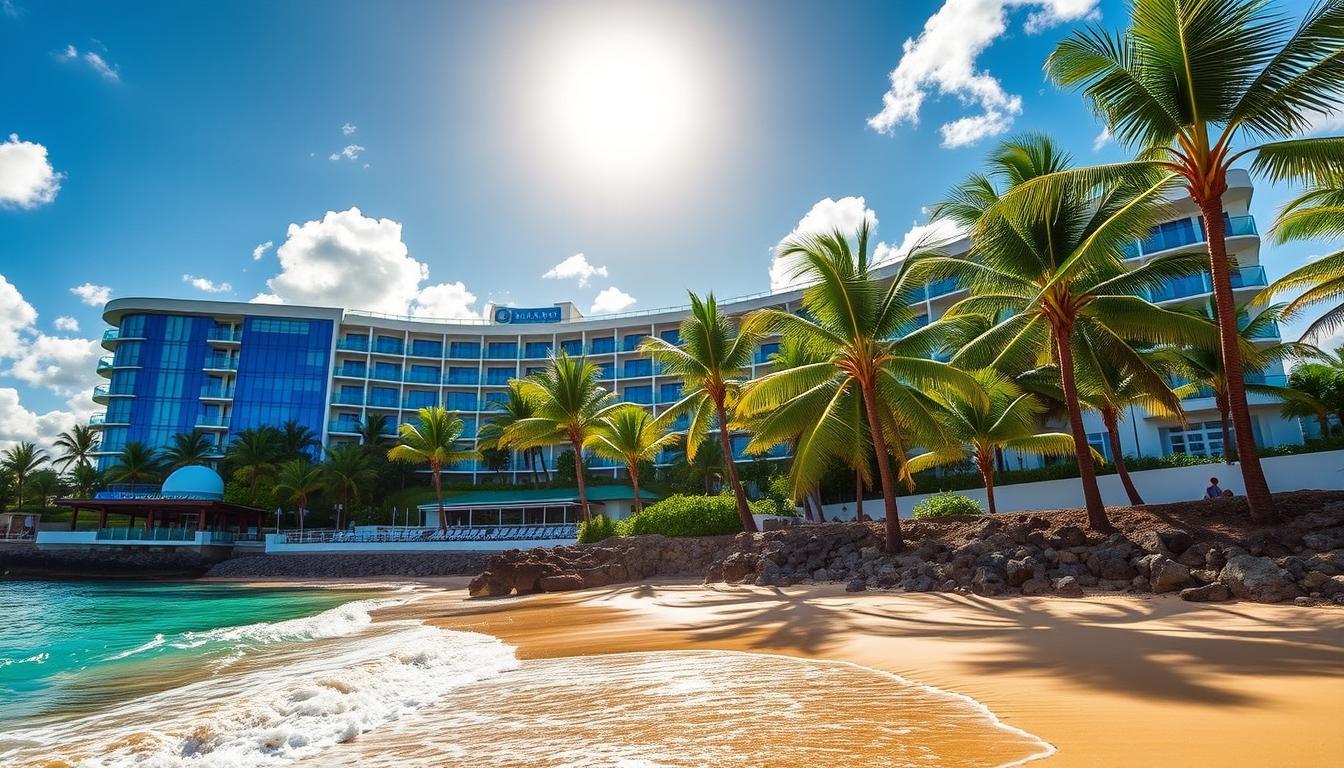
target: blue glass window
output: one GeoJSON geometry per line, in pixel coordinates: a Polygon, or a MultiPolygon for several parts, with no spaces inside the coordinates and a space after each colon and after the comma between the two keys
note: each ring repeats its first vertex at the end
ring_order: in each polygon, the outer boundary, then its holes
{"type": "Polygon", "coordinates": [[[474,367],[450,367],[446,383],[458,385],[473,385],[478,383],[479,379],[478,369],[474,367]]]}
{"type": "Polygon", "coordinates": [[[354,351],[369,351],[369,336],[358,334],[348,334],[338,341],[338,349],[354,351]]]}
{"type": "Polygon", "coordinates": [[[506,403],[509,397],[507,392],[494,391],[484,393],[484,400],[487,405],[496,405],[506,403]]]}
{"type": "Polygon", "coordinates": [[[781,347],[780,343],[775,342],[761,344],[755,355],[755,360],[758,364],[769,362],[771,356],[779,351],[781,347]]]}
{"type": "Polygon", "coordinates": [[[678,329],[673,329],[671,330],[666,330],[659,333],[659,337],[671,344],[680,346],[681,340],[680,334],[678,329]]]}
{"type": "Polygon", "coordinates": [[[479,359],[481,355],[481,344],[478,342],[456,341],[451,341],[449,347],[449,357],[457,359],[479,359]]]}
{"type": "Polygon", "coordinates": [[[139,341],[124,341],[117,344],[114,356],[114,365],[119,366],[135,366],[140,364],[140,358],[143,342],[139,341]]]}
{"type": "Polygon", "coordinates": [[[405,377],[405,381],[413,383],[418,383],[435,384],[439,383],[441,374],[440,367],[420,364],[412,364],[409,369],[405,377]]]}
{"type": "Polygon", "coordinates": [[[448,392],[447,395],[446,407],[451,410],[468,411],[472,411],[477,410],[477,402],[475,393],[453,392],[448,392]]]}
{"type": "MultiPolygon", "coordinates": [[[[130,333],[145,340],[118,343],[116,356],[119,363],[142,366],[137,370],[120,372],[114,381],[121,394],[135,394],[135,399],[114,400],[109,405],[109,416],[131,424],[123,433],[122,443],[139,440],[152,448],[163,448],[175,434],[193,429],[202,407],[199,397],[206,378],[201,366],[207,355],[206,336],[213,322],[203,318],[160,315],[139,315],[138,319],[126,318],[130,333]]],[[[121,450],[104,442],[104,450],[121,450]]]]}
{"type": "Polygon", "coordinates": [[[615,350],[615,336],[596,338],[591,341],[590,349],[592,354],[598,354],[613,353],[615,350]]]}
{"type": "Polygon", "coordinates": [[[279,426],[292,419],[316,433],[321,432],[327,409],[328,370],[333,331],[332,321],[250,317],[244,320],[238,375],[229,427],[233,433],[263,425],[279,426]]]}
{"type": "Polygon", "coordinates": [[[362,361],[346,361],[336,367],[336,374],[352,377],[361,378],[367,377],[367,369],[366,364],[362,361]]]}
{"type": "Polygon", "coordinates": [[[624,336],[622,340],[622,351],[629,352],[634,352],[645,337],[646,339],[646,334],[630,334],[624,336]]]}
{"type": "Polygon", "coordinates": [[[624,387],[623,398],[625,402],[641,404],[651,404],[653,400],[652,395],[652,385],[642,385],[639,386],[624,387]]]}
{"type": "Polygon", "coordinates": [[[570,356],[579,356],[583,354],[583,345],[581,339],[573,339],[569,340],[564,340],[560,341],[560,348],[563,353],[570,356]]]}
{"type": "Polygon", "coordinates": [[[599,370],[598,378],[601,380],[612,380],[615,376],[615,365],[611,363],[603,363],[598,366],[599,370]]]}
{"type": "Polygon", "coordinates": [[[402,369],[400,364],[379,361],[374,363],[372,378],[381,380],[392,381],[397,381],[401,380],[401,373],[402,369]]]}
{"type": "Polygon", "coordinates": [[[659,386],[659,401],[662,403],[675,403],[681,398],[682,390],[682,385],[679,381],[675,383],[664,383],[659,386]]]}
{"type": "Polygon", "coordinates": [[[540,373],[541,373],[546,369],[543,367],[526,367],[526,375],[529,376],[540,373]]]}
{"type": "Polygon", "coordinates": [[[516,359],[518,356],[518,345],[514,342],[489,342],[487,346],[487,357],[491,359],[516,359]]]}
{"type": "Polygon", "coordinates": [[[507,384],[509,380],[515,376],[516,370],[512,367],[491,367],[487,369],[487,384],[496,385],[500,385],[507,384]]]}
{"type": "Polygon", "coordinates": [[[377,407],[394,408],[398,407],[398,390],[394,388],[384,387],[371,387],[368,399],[368,405],[377,407]]]}
{"type": "Polygon", "coordinates": [[[415,409],[437,406],[437,393],[419,390],[410,390],[406,392],[404,407],[415,409]]]}
{"type": "Polygon", "coordinates": [[[398,337],[386,336],[380,335],[374,340],[373,351],[381,353],[398,355],[403,354],[404,350],[403,340],[398,337]]]}
{"type": "Polygon", "coordinates": [[[641,358],[624,361],[621,377],[629,377],[650,376],[653,372],[652,360],[641,358]]]}
{"type": "Polygon", "coordinates": [[[442,358],[443,346],[441,341],[420,339],[413,339],[411,342],[411,354],[415,356],[442,358]]]}
{"type": "Polygon", "coordinates": [[[524,357],[531,359],[536,359],[549,357],[551,353],[551,342],[526,342],[524,349],[524,357]]]}
{"type": "Polygon", "coordinates": [[[122,319],[119,331],[120,337],[125,338],[127,337],[140,338],[144,336],[144,332],[146,320],[146,315],[128,315],[122,319]]]}

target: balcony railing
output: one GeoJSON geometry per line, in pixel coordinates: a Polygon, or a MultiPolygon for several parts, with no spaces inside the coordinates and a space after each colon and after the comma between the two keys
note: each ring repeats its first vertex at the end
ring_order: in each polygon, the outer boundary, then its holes
{"type": "Polygon", "coordinates": [[[415,398],[405,398],[402,402],[403,409],[410,410],[418,410],[422,408],[433,407],[437,406],[437,399],[432,399],[425,402],[415,398]]]}
{"type": "Polygon", "coordinates": [[[367,338],[357,337],[348,337],[339,339],[336,346],[338,350],[357,352],[367,352],[369,349],[369,342],[367,338]]]}
{"type": "Polygon", "coordinates": [[[468,386],[474,386],[478,384],[480,377],[474,370],[469,374],[450,374],[444,379],[445,383],[449,385],[468,386]]]}
{"type": "Polygon", "coordinates": [[[211,428],[225,428],[229,426],[229,419],[222,416],[202,415],[197,418],[195,424],[198,427],[211,428]]]}
{"type": "Polygon", "coordinates": [[[395,394],[385,395],[371,394],[367,399],[367,405],[374,407],[396,409],[398,406],[398,398],[395,394]]]}
{"type": "Polygon", "coordinates": [[[103,341],[114,341],[120,339],[120,334],[119,329],[115,328],[105,329],[102,337],[103,341]]]}
{"type": "Polygon", "coordinates": [[[404,344],[400,341],[382,340],[378,340],[374,342],[372,351],[379,354],[404,355],[404,344]]]}
{"type": "Polygon", "coordinates": [[[217,386],[206,386],[201,389],[200,397],[204,399],[232,399],[235,391],[233,387],[217,386]]]}
{"type": "Polygon", "coordinates": [[[376,368],[370,373],[369,378],[384,381],[401,381],[403,373],[400,369],[387,370],[387,369],[380,370],[376,368]]]}
{"type": "Polygon", "coordinates": [[[359,406],[364,404],[364,396],[362,392],[338,392],[333,394],[332,401],[335,404],[359,406]]]}
{"type": "MultiPolygon", "coordinates": [[[[1148,290],[1145,297],[1155,303],[1211,293],[1212,289],[1210,277],[1207,272],[1167,281],[1161,288],[1148,290]]],[[[1250,287],[1262,287],[1267,285],[1266,275],[1263,267],[1257,265],[1243,268],[1231,274],[1231,284],[1234,289],[1250,287]]]]}
{"type": "Polygon", "coordinates": [[[949,278],[930,283],[926,285],[926,296],[930,299],[953,293],[962,289],[959,280],[955,278],[949,278]]]}
{"type": "Polygon", "coordinates": [[[104,424],[106,420],[106,413],[97,413],[91,415],[88,420],[88,426],[100,426],[104,424]]]}
{"type": "Polygon", "coordinates": [[[411,371],[405,372],[404,381],[410,383],[433,384],[438,384],[440,380],[440,373],[437,371],[411,371]]]}
{"type": "Polygon", "coordinates": [[[217,370],[238,371],[238,359],[234,358],[219,356],[207,357],[203,367],[207,369],[217,370]]]}
{"type": "Polygon", "coordinates": [[[343,365],[335,367],[335,375],[354,378],[368,378],[368,368],[361,366],[343,365]]]}
{"type": "Polygon", "coordinates": [[[330,431],[348,433],[358,433],[360,429],[360,422],[357,420],[337,420],[330,426],[330,431]]]}
{"type": "Polygon", "coordinates": [[[216,327],[210,329],[207,333],[207,340],[211,341],[226,342],[241,342],[242,332],[240,328],[228,327],[216,327]]]}
{"type": "MultiPolygon", "coordinates": [[[[1207,242],[1207,237],[1202,227],[1185,230],[1156,230],[1143,240],[1132,243],[1124,248],[1125,259],[1134,259],[1160,252],[1207,242]]],[[[1235,237],[1259,235],[1253,216],[1228,217],[1225,229],[1225,237],[1235,237]]]]}
{"type": "Polygon", "coordinates": [[[97,372],[101,373],[103,372],[112,370],[114,366],[113,362],[113,358],[109,356],[106,356],[99,359],[97,363],[97,372]]]}

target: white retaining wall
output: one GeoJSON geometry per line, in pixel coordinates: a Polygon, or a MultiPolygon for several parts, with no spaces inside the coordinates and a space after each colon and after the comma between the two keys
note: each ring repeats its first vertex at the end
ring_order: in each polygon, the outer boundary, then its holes
{"type": "MultiPolygon", "coordinates": [[[[1218,477],[1222,488],[1233,491],[1238,496],[1245,494],[1239,465],[1216,464],[1149,470],[1131,473],[1131,478],[1146,503],[1163,503],[1201,499],[1211,477],[1218,477]]],[[[1339,450],[1260,459],[1272,492],[1306,489],[1344,490],[1344,450],[1339,450]]],[[[1080,479],[1065,479],[999,486],[995,488],[997,510],[1001,513],[1083,507],[1080,479]]],[[[1117,475],[1109,474],[1097,478],[1104,502],[1108,506],[1128,505],[1128,499],[1117,475]]],[[[855,505],[851,502],[823,506],[827,519],[854,519],[855,505]]],[[[899,517],[909,518],[913,507],[932,494],[897,497],[899,517]]],[[[884,519],[883,500],[880,496],[864,500],[864,514],[874,519],[884,519]]],[[[979,488],[954,491],[977,500],[987,511],[985,490],[979,488]]]]}

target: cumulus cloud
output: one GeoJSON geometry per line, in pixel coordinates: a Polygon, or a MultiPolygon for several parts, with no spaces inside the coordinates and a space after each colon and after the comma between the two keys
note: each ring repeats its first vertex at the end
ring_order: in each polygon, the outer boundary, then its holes
{"type": "Polygon", "coordinates": [[[358,160],[362,152],[365,152],[365,147],[355,144],[349,144],[341,150],[330,155],[329,159],[333,161],[338,161],[343,158],[352,161],[358,160]]]}
{"type": "Polygon", "coordinates": [[[88,66],[96,73],[104,79],[110,82],[119,83],[121,79],[119,73],[119,67],[108,62],[103,55],[93,51],[85,51],[81,53],[74,45],[68,45],[65,49],[56,55],[59,60],[65,62],[81,61],[88,66]]]}
{"type": "MultiPolygon", "coordinates": [[[[846,235],[855,233],[863,222],[867,221],[872,229],[878,225],[875,212],[867,207],[864,198],[850,196],[838,199],[826,198],[816,203],[799,221],[792,231],[781,240],[780,244],[790,239],[801,236],[827,234],[838,230],[846,235]]],[[[793,276],[791,260],[781,260],[776,252],[769,267],[771,290],[775,292],[796,287],[802,283],[793,276]]]]}
{"type": "Polygon", "coordinates": [[[252,302],[346,307],[400,315],[460,317],[476,314],[469,307],[476,299],[461,282],[420,287],[429,277],[428,265],[411,258],[402,237],[402,224],[394,220],[366,217],[357,207],[341,212],[328,211],[321,220],[289,225],[286,240],[275,252],[282,271],[267,281],[268,291],[253,298],[252,302]]]}
{"type": "Polygon", "coordinates": [[[1021,97],[1005,91],[999,79],[976,65],[980,55],[1007,31],[1009,9],[1031,8],[1024,27],[1031,34],[1056,25],[1096,16],[1099,0],[945,0],[939,10],[927,20],[919,37],[905,40],[901,59],[889,75],[890,87],[883,97],[883,108],[868,120],[869,127],[887,134],[903,123],[916,124],[927,96],[953,96],[966,106],[979,109],[980,113],[963,117],[941,126],[943,147],[955,148],[1006,132],[1022,109],[1021,97]]]}
{"type": "Polygon", "coordinates": [[[79,321],[75,318],[70,316],[59,316],[53,321],[53,326],[59,331],[73,333],[77,333],[80,329],[79,321]]]}
{"type": "Polygon", "coordinates": [[[259,261],[273,246],[273,241],[269,240],[253,248],[252,257],[254,261],[259,261]]]}
{"type": "Polygon", "coordinates": [[[0,207],[11,206],[22,208],[32,208],[52,202],[58,193],[64,174],[56,172],[48,159],[48,150],[43,144],[20,140],[18,134],[10,134],[7,141],[0,143],[0,207]]]}
{"type": "Polygon", "coordinates": [[[354,134],[357,130],[357,126],[356,126],[348,122],[342,126],[341,130],[343,135],[348,136],[354,134]]]}
{"type": "Polygon", "coordinates": [[[69,410],[52,410],[45,413],[38,413],[23,406],[18,390],[11,387],[0,387],[0,450],[7,449],[20,442],[36,442],[42,449],[52,452],[54,439],[62,432],[86,420],[96,409],[89,405],[85,405],[82,397],[72,398],[69,410]]]}
{"type": "Polygon", "coordinates": [[[1336,133],[1344,129],[1344,109],[1332,113],[1316,112],[1310,113],[1307,117],[1309,125],[1302,135],[1317,135],[1327,133],[1336,133]]]}
{"type": "Polygon", "coordinates": [[[208,293],[223,293],[232,291],[232,285],[228,282],[221,282],[217,283],[205,277],[193,276],[189,274],[182,274],[182,280],[200,291],[208,293]]]}
{"type": "Polygon", "coordinates": [[[70,288],[70,292],[80,298],[82,302],[90,306],[100,307],[109,301],[111,294],[111,287],[98,285],[90,283],[85,283],[78,286],[70,288]]]}
{"type": "Polygon", "coordinates": [[[579,253],[565,259],[543,274],[542,278],[567,280],[577,278],[579,287],[586,287],[593,276],[608,277],[608,270],[606,266],[595,266],[590,264],[583,253],[579,253]]]}
{"type": "Polygon", "coordinates": [[[96,363],[103,351],[97,341],[90,339],[51,336],[38,332],[33,332],[27,336],[23,349],[11,358],[11,365],[3,372],[30,385],[44,388],[56,393],[69,396],[91,388],[97,382],[96,363]]]}
{"type": "Polygon", "coordinates": [[[1099,151],[1113,140],[1109,127],[1104,127],[1100,133],[1094,138],[1092,146],[1093,151],[1099,151]]]}
{"type": "Polygon", "coordinates": [[[873,264],[880,265],[900,260],[908,256],[913,249],[937,248],[953,242],[966,234],[956,223],[946,219],[942,219],[924,224],[914,222],[897,246],[891,246],[880,242],[874,251],[873,264]]]}
{"type": "Polygon", "coordinates": [[[20,333],[30,328],[36,321],[38,316],[34,307],[26,301],[19,290],[6,279],[4,275],[0,275],[0,358],[7,357],[18,353],[22,345],[20,333]]]}
{"type": "Polygon", "coordinates": [[[612,286],[604,289],[598,293],[590,307],[589,313],[593,315],[609,314],[620,312],[636,303],[636,298],[616,287],[612,286]]]}

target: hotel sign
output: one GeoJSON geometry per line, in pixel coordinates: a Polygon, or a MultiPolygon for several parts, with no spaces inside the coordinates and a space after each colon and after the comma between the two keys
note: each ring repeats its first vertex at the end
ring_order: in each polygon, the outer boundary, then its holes
{"type": "Polygon", "coordinates": [[[558,323],[562,320],[561,307],[523,308],[501,306],[494,309],[493,316],[495,322],[499,324],[533,324],[558,323]]]}

